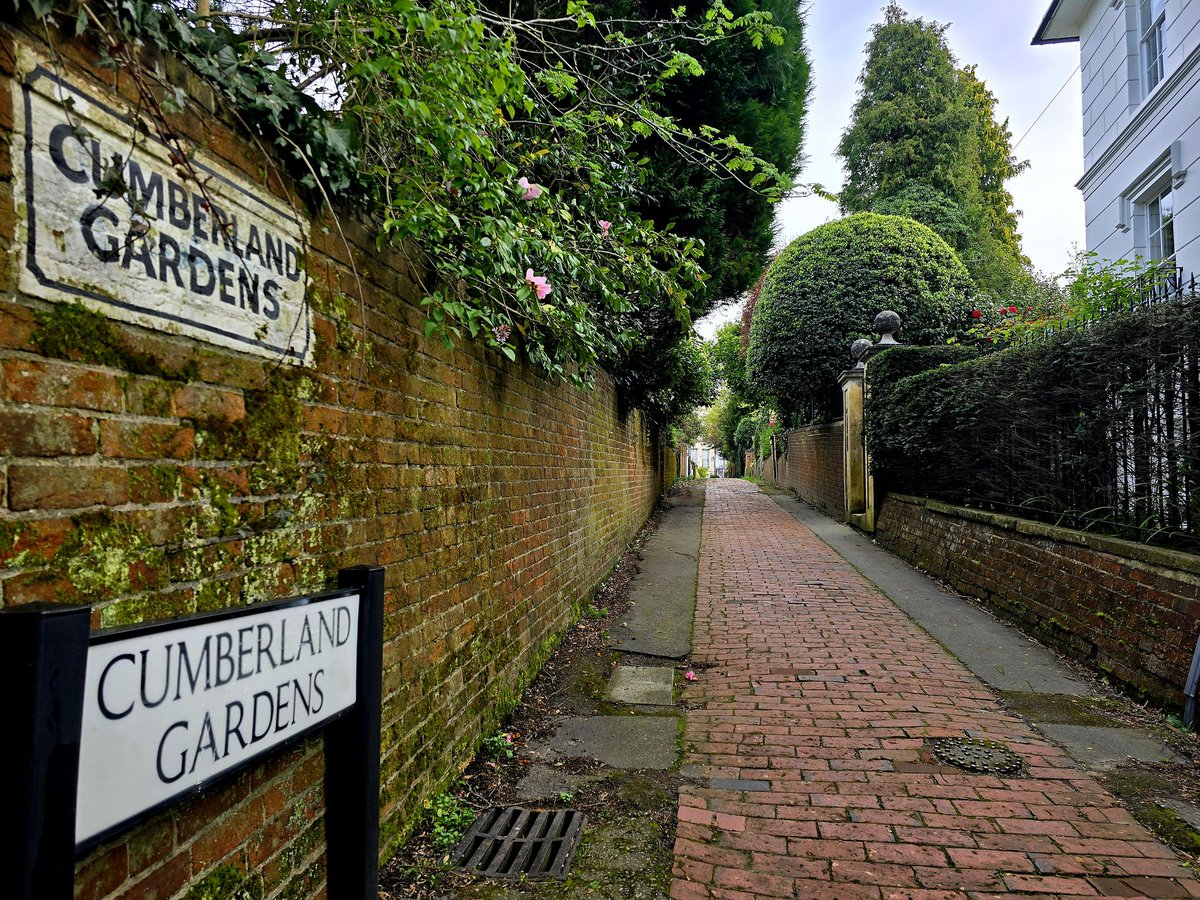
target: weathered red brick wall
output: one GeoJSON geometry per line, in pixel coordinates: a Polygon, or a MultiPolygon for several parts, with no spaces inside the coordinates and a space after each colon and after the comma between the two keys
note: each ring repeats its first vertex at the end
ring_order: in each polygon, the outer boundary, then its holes
{"type": "Polygon", "coordinates": [[[917,498],[888,494],[880,508],[875,536],[878,543],[962,592],[982,599],[994,610],[1046,644],[1168,707],[1179,707],[1200,627],[1200,557],[917,498]]]}
{"type": "MultiPolygon", "coordinates": [[[[307,258],[316,345],[315,364],[300,370],[184,338],[117,323],[80,307],[49,304],[18,293],[14,266],[13,117],[14,32],[0,30],[0,401],[0,605],[11,606],[37,600],[92,604],[94,629],[150,621],[324,588],[340,566],[371,563],[387,567],[382,800],[384,850],[393,848],[419,816],[423,799],[444,787],[511,707],[552,646],[651,511],[660,490],[664,458],[637,413],[620,414],[611,380],[601,373],[590,393],[548,383],[525,368],[464,340],[454,351],[424,337],[412,266],[398,254],[376,251],[372,232],[346,215],[314,222],[307,258]]],[[[165,897],[200,884],[213,896],[319,897],[324,884],[323,759],[319,736],[272,756],[219,787],[101,846],[77,865],[77,898],[165,897]]],[[[259,183],[276,166],[212,116],[192,111],[174,123],[187,139],[259,183]]],[[[99,89],[114,79],[87,49],[61,37],[57,46],[71,75],[99,89]]],[[[289,196],[273,175],[270,190],[289,196]]]]}
{"type": "MultiPolygon", "coordinates": [[[[828,425],[813,426],[797,429],[786,434],[787,452],[777,457],[778,475],[776,482],[779,486],[793,490],[797,496],[828,514],[840,519],[845,519],[843,447],[843,424],[839,421],[828,425]]],[[[767,459],[764,469],[764,477],[771,478],[774,471],[771,461],[767,459]]]]}

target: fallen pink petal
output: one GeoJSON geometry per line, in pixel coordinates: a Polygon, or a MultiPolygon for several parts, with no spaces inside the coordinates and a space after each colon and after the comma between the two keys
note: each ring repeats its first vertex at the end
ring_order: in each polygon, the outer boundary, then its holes
{"type": "Polygon", "coordinates": [[[688,681],[693,681],[697,680],[697,675],[693,670],[689,670],[685,673],[684,678],[688,681]]]}

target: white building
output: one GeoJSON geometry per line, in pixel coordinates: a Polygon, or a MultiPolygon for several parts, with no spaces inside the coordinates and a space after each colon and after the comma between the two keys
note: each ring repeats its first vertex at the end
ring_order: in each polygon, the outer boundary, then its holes
{"type": "Polygon", "coordinates": [[[688,451],[689,467],[689,476],[697,476],[701,467],[706,470],[708,477],[725,477],[727,469],[727,463],[718,450],[701,441],[690,447],[688,451]]]}
{"type": "Polygon", "coordinates": [[[1200,273],[1200,204],[1196,203],[1200,182],[1200,124],[1200,0],[1054,0],[1035,36],[1033,44],[1079,41],[1081,56],[1085,174],[1078,184],[1085,199],[1087,249],[1108,260],[1141,256],[1148,259],[1172,259],[1186,273],[1200,273]]]}

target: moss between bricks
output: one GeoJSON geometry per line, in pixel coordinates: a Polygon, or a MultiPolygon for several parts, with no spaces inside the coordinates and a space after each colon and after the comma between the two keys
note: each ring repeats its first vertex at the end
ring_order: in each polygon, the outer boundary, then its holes
{"type": "Polygon", "coordinates": [[[44,355],[76,361],[87,362],[124,370],[133,374],[154,376],[169,380],[188,382],[196,377],[198,367],[194,360],[178,368],[165,367],[155,356],[130,349],[108,318],[77,301],[70,304],[57,302],[49,311],[35,311],[34,317],[39,329],[31,336],[34,344],[44,355]]]}
{"type": "Polygon", "coordinates": [[[75,527],[50,561],[50,569],[64,575],[78,591],[90,601],[109,599],[130,591],[132,584],[131,571],[139,564],[152,571],[164,569],[167,556],[162,548],[150,546],[142,530],[128,520],[118,520],[107,510],[72,519],[75,527]]]}
{"type": "MultiPolygon", "coordinates": [[[[317,589],[325,585],[335,566],[332,561],[297,560],[301,552],[300,528],[315,516],[321,504],[312,487],[337,480],[342,468],[334,459],[329,438],[301,442],[302,398],[312,392],[310,381],[303,373],[275,370],[262,388],[245,392],[246,417],[236,421],[213,418],[197,422],[200,451],[210,459],[252,459],[263,464],[252,468],[251,491],[294,495],[286,507],[250,523],[226,486],[205,472],[197,486],[200,502],[190,509],[182,533],[170,555],[184,554],[181,576],[187,581],[204,579],[211,537],[242,539],[240,567],[247,571],[245,582],[203,580],[192,608],[181,609],[177,602],[137,596],[103,609],[102,622],[109,627],[228,606],[247,596],[252,600],[268,594],[276,583],[275,570],[281,563],[295,563],[298,590],[317,589]],[[305,454],[315,469],[307,489],[297,495],[305,454]]],[[[150,546],[142,530],[105,512],[74,518],[74,531],[48,562],[47,576],[62,574],[87,601],[113,600],[134,589],[133,574],[139,566],[152,572],[166,570],[169,548],[150,546]]],[[[34,341],[45,354],[122,368],[130,372],[186,381],[195,375],[191,368],[167,369],[150,356],[129,351],[107,319],[77,304],[57,304],[51,311],[36,313],[40,327],[34,341]]],[[[180,485],[177,468],[153,465],[137,472],[144,484],[165,499],[177,499],[180,485]]],[[[21,526],[13,524],[0,533],[0,552],[11,552],[19,537],[21,526]]],[[[230,553],[220,560],[236,568],[230,553]]]]}
{"type": "Polygon", "coordinates": [[[218,867],[193,886],[186,896],[186,900],[260,900],[263,896],[263,887],[260,877],[250,878],[236,866],[229,864],[218,867]]]}

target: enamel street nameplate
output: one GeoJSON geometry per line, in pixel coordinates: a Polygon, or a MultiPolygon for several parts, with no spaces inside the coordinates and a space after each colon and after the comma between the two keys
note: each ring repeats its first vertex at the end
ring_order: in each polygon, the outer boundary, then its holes
{"type": "Polygon", "coordinates": [[[149,811],[159,809],[276,746],[299,737],[353,706],[356,701],[360,596],[350,591],[339,594],[246,608],[230,613],[94,635],[87,658],[76,816],[76,845],[113,833],[149,811]]]}

